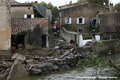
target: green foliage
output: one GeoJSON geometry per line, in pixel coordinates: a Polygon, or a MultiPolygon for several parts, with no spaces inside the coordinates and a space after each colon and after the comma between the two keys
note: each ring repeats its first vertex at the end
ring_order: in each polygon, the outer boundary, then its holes
{"type": "Polygon", "coordinates": [[[48,33],[50,34],[52,31],[52,27],[50,26],[49,25],[48,33]]]}
{"type": "Polygon", "coordinates": [[[101,68],[104,68],[108,66],[109,62],[106,58],[102,57],[100,57],[96,54],[90,54],[83,60],[79,60],[77,65],[78,69],[79,70],[83,70],[87,67],[101,68]]]}
{"type": "Polygon", "coordinates": [[[110,39],[110,35],[108,34],[102,34],[102,36],[101,36],[103,40],[109,40],[110,39]]]}
{"type": "Polygon", "coordinates": [[[111,59],[113,60],[109,60],[111,68],[111,75],[119,78],[117,79],[120,79],[120,59],[111,59]]]}
{"type": "Polygon", "coordinates": [[[66,24],[61,27],[65,27],[66,30],[70,31],[77,32],[77,29],[74,27],[68,24],[66,24]]]}
{"type": "Polygon", "coordinates": [[[116,9],[114,10],[118,10],[116,11],[120,10],[120,3],[116,3],[118,4],[115,4],[114,8],[116,9]]]}
{"type": "Polygon", "coordinates": [[[120,39],[118,42],[117,40],[115,47],[120,47],[120,39]]]}
{"type": "Polygon", "coordinates": [[[93,3],[101,5],[103,5],[105,2],[106,6],[109,2],[109,0],[88,0],[89,3],[93,3]]]}
{"type": "Polygon", "coordinates": [[[92,39],[92,36],[88,33],[82,33],[84,39],[92,39]]]}
{"type": "Polygon", "coordinates": [[[96,41],[95,44],[96,46],[100,47],[104,45],[102,41],[103,40],[98,40],[100,41],[96,41]]]}
{"type": "Polygon", "coordinates": [[[53,20],[54,22],[59,16],[59,11],[57,7],[56,6],[52,8],[53,20]]]}
{"type": "Polygon", "coordinates": [[[53,5],[49,2],[48,4],[43,1],[42,3],[39,3],[51,9],[52,11],[52,15],[53,15],[52,19],[52,23],[54,23],[54,22],[59,16],[59,11],[57,7],[53,5]]]}

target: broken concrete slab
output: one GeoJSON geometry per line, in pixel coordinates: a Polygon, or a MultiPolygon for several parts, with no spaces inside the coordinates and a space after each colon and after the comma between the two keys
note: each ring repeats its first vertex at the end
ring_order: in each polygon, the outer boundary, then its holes
{"type": "Polygon", "coordinates": [[[11,80],[17,78],[28,76],[28,73],[25,68],[22,64],[23,63],[19,62],[19,60],[15,60],[13,65],[12,66],[9,74],[7,78],[7,80],[11,80]]]}
{"type": "Polygon", "coordinates": [[[26,57],[18,53],[17,53],[13,55],[12,58],[14,60],[18,60],[22,62],[24,62],[26,59],[26,57]]]}

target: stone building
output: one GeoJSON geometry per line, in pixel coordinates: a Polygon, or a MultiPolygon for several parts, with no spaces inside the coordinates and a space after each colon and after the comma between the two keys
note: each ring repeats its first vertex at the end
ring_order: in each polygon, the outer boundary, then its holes
{"type": "Polygon", "coordinates": [[[11,21],[12,35],[11,40],[12,38],[12,47],[14,47],[18,48],[18,45],[22,44],[25,49],[37,48],[48,47],[49,47],[48,34],[48,24],[49,26],[48,18],[46,18],[46,14],[45,13],[47,9],[47,8],[44,7],[45,12],[42,11],[41,8],[37,7],[38,5],[36,2],[35,4],[29,3],[21,3],[17,2],[14,0],[12,0],[11,3],[11,21]]]}
{"type": "Polygon", "coordinates": [[[0,0],[0,54],[3,53],[1,54],[5,54],[5,53],[10,51],[11,41],[11,33],[10,20],[10,16],[9,18],[10,14],[9,8],[10,10],[9,5],[9,0],[0,0]]]}
{"type": "MultiPolygon", "coordinates": [[[[90,28],[91,22],[94,22],[96,25],[97,21],[96,16],[100,13],[104,13],[109,12],[109,10],[108,6],[103,6],[96,4],[85,2],[79,2],[77,3],[71,3],[67,5],[64,5],[59,7],[60,9],[60,25],[64,27],[65,24],[69,25],[75,28],[76,30],[81,29],[85,32],[88,33],[92,32],[91,31],[91,29],[95,28],[93,26],[91,27],[90,28]]],[[[99,21],[98,22],[99,24],[99,21]]]]}
{"type": "Polygon", "coordinates": [[[11,18],[24,18],[25,16],[30,17],[32,16],[30,15],[34,16],[34,13],[32,3],[20,3],[14,0],[12,0],[11,3],[11,18]]]}

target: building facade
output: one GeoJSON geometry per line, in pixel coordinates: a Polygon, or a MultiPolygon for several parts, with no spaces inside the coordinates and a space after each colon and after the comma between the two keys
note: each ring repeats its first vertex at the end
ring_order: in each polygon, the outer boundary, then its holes
{"type": "MultiPolygon", "coordinates": [[[[14,47],[18,48],[18,45],[22,44],[25,49],[37,48],[48,47],[49,47],[48,34],[48,27],[49,23],[47,18],[46,20],[46,14],[44,16],[44,12],[40,9],[42,8],[39,8],[37,3],[20,3],[13,0],[12,2],[11,0],[11,21],[12,35],[11,40],[12,38],[12,47],[14,47]]],[[[46,11],[47,8],[44,9],[46,13],[46,11]]]]}
{"type": "Polygon", "coordinates": [[[78,30],[80,27],[84,32],[89,33],[91,32],[92,27],[90,27],[91,22],[96,23],[97,23],[97,21],[96,16],[100,13],[104,13],[109,12],[109,8],[107,6],[103,6],[91,3],[85,2],[79,2],[81,3],[77,3],[71,4],[73,3],[66,5],[58,7],[60,8],[60,25],[64,27],[65,24],[69,25],[78,30]]]}

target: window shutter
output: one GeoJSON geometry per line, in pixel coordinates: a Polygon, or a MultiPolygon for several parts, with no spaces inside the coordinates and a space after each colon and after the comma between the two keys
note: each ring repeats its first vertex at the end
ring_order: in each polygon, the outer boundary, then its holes
{"type": "Polygon", "coordinates": [[[79,18],[77,18],[77,24],[79,24],[79,18]]]}
{"type": "Polygon", "coordinates": [[[69,24],[73,23],[71,22],[71,18],[69,18],[69,24]]]}
{"type": "Polygon", "coordinates": [[[34,15],[32,13],[31,18],[34,18],[34,15]]]}
{"type": "Polygon", "coordinates": [[[65,24],[67,24],[67,18],[65,18],[65,24]]]}
{"type": "Polygon", "coordinates": [[[24,18],[27,18],[27,14],[24,14],[24,18]]]}
{"type": "Polygon", "coordinates": [[[82,23],[85,24],[85,18],[82,18],[82,23]]]}

